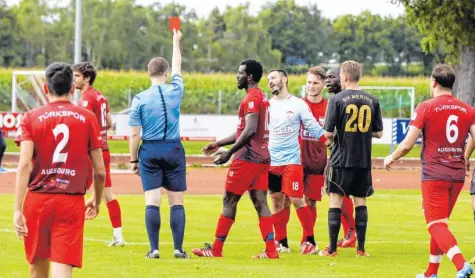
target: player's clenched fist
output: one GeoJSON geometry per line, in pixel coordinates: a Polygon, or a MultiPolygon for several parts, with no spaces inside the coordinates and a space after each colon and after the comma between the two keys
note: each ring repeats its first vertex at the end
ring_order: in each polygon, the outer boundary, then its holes
{"type": "Polygon", "coordinates": [[[100,206],[93,197],[86,202],[86,209],[85,218],[86,220],[90,220],[96,218],[99,213],[100,207],[100,206]]]}

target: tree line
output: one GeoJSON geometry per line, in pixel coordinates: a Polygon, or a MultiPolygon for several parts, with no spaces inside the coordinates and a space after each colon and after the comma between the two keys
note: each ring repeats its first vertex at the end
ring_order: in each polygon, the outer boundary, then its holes
{"type": "MultiPolygon", "coordinates": [[[[404,16],[395,18],[376,15],[366,11],[358,15],[345,15],[332,20],[323,17],[316,4],[303,6],[296,4],[294,0],[282,0],[264,5],[256,16],[250,15],[248,4],[227,8],[222,12],[216,8],[205,18],[198,17],[196,12],[178,4],[162,5],[158,2],[147,6],[139,5],[133,0],[83,0],[82,47],[82,59],[92,61],[98,68],[124,70],[129,69],[144,70],[149,58],[156,56],[171,58],[171,33],[168,28],[168,17],[181,16],[183,37],[182,47],[184,70],[192,72],[234,72],[238,64],[243,58],[250,57],[260,60],[267,68],[282,67],[292,73],[303,73],[310,66],[341,62],[350,58],[364,63],[365,74],[395,76],[428,74],[435,63],[445,61],[444,44],[440,42],[425,53],[421,46],[422,35],[418,28],[409,24],[404,16]]],[[[0,67],[44,67],[55,60],[73,63],[75,2],[71,1],[67,6],[59,7],[46,0],[23,0],[16,6],[7,6],[5,0],[0,0],[0,67]]]]}

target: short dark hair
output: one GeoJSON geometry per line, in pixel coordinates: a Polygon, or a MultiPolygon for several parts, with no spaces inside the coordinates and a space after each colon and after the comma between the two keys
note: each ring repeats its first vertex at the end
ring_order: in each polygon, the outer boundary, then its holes
{"type": "Polygon", "coordinates": [[[81,72],[81,73],[84,77],[85,78],[89,77],[89,84],[92,85],[93,85],[97,75],[97,73],[92,63],[88,62],[81,62],[79,63],[78,63],[73,66],[73,70],[76,71],[81,72]]]}
{"type": "Polygon", "coordinates": [[[282,75],[286,77],[288,77],[288,75],[285,70],[279,69],[272,69],[268,71],[268,75],[269,74],[273,72],[278,72],[282,75]]]}
{"type": "Polygon", "coordinates": [[[240,65],[245,65],[246,67],[246,69],[245,70],[247,75],[251,75],[252,74],[254,82],[258,83],[261,79],[263,74],[263,68],[261,64],[257,61],[252,59],[247,59],[243,61],[242,61],[240,65]]]}
{"type": "Polygon", "coordinates": [[[439,64],[434,67],[432,74],[432,76],[438,84],[445,88],[452,89],[455,82],[455,71],[450,65],[444,64],[439,64]]]}
{"type": "Polygon", "coordinates": [[[57,62],[54,62],[48,66],[45,72],[46,81],[49,91],[53,94],[59,96],[63,96],[68,94],[71,90],[73,83],[73,72],[71,67],[69,64],[57,62]]]}
{"type": "Polygon", "coordinates": [[[149,62],[147,66],[149,76],[154,77],[158,77],[162,76],[167,72],[169,68],[169,64],[167,60],[162,57],[153,57],[149,62]]]}

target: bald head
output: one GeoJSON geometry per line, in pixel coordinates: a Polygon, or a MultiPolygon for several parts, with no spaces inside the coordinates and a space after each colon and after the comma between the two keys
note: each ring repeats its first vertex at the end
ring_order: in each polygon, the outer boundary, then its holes
{"type": "Polygon", "coordinates": [[[341,89],[340,72],[340,67],[335,67],[330,69],[329,69],[326,74],[325,86],[327,87],[329,93],[337,94],[337,93],[341,92],[342,88],[341,89]]]}

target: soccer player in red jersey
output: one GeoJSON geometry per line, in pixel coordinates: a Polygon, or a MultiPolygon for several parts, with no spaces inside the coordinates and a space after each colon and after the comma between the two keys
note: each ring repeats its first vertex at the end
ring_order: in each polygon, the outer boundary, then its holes
{"type": "MultiPolygon", "coordinates": [[[[112,185],[110,171],[110,163],[111,159],[107,139],[107,130],[112,127],[112,118],[110,114],[107,100],[103,94],[96,90],[93,86],[97,74],[93,65],[88,62],[82,62],[73,66],[73,70],[76,88],[80,90],[81,94],[79,105],[93,112],[95,115],[99,124],[102,141],[103,159],[105,164],[106,174],[106,178],[104,192],[103,196],[109,212],[109,216],[113,229],[113,239],[109,244],[109,246],[124,246],[125,243],[122,232],[122,223],[120,206],[111,189],[112,185]]],[[[89,178],[92,179],[92,169],[90,165],[89,170],[89,178]]],[[[88,187],[93,183],[90,179],[88,187]]]]}
{"type": "Polygon", "coordinates": [[[434,67],[431,78],[431,93],[432,99],[420,103],[413,114],[409,130],[404,140],[393,153],[385,158],[384,165],[389,170],[391,165],[398,159],[404,156],[411,150],[422,132],[422,149],[421,153],[422,167],[422,179],[421,186],[423,211],[431,238],[430,243],[430,254],[428,268],[424,274],[420,274],[416,277],[436,277],[443,254],[447,255],[457,269],[457,277],[470,277],[473,271],[470,264],[466,262],[454,236],[448,228],[448,219],[451,214],[459,194],[463,188],[465,177],[465,159],[464,152],[466,139],[468,134],[475,138],[475,109],[452,96],[452,88],[455,81],[455,71],[451,66],[442,64],[434,67]]]}
{"type": "MultiPolygon", "coordinates": [[[[304,172],[304,192],[306,205],[311,209],[313,224],[314,227],[317,219],[317,211],[316,202],[321,201],[324,185],[324,172],[327,162],[327,148],[324,143],[310,136],[306,130],[302,127],[301,132],[301,155],[304,172]]],[[[310,108],[315,119],[323,126],[327,105],[327,100],[322,97],[322,92],[326,76],[325,71],[320,67],[313,67],[308,70],[307,77],[307,82],[306,86],[307,96],[303,98],[310,108]]],[[[305,242],[306,236],[304,232],[301,243],[305,242]]]]}
{"type": "Polygon", "coordinates": [[[30,265],[30,277],[48,277],[50,261],[52,262],[52,277],[72,277],[72,267],[82,267],[84,220],[93,218],[98,215],[105,178],[105,171],[101,148],[101,140],[97,120],[91,112],[70,102],[69,98],[74,90],[72,66],[62,63],[53,63],[45,70],[46,82],[44,89],[49,99],[49,104],[29,111],[22,118],[20,138],[20,158],[16,178],[14,216],[14,226],[18,235],[24,239],[26,257],[30,265]],[[84,197],[86,190],[88,169],[84,167],[91,159],[94,173],[95,198],[85,204],[84,197]]]}
{"type": "Polygon", "coordinates": [[[259,227],[266,246],[266,250],[253,258],[279,258],[274,242],[273,219],[267,203],[268,175],[270,160],[268,148],[268,132],[267,125],[268,117],[267,102],[264,95],[258,86],[263,73],[262,65],[255,60],[250,59],[242,61],[236,76],[238,88],[247,90],[239,108],[239,121],[236,133],[219,141],[208,144],[202,149],[206,156],[216,152],[216,158],[214,163],[220,165],[226,163],[234,153],[234,158],[229,168],[226,181],[223,211],[218,221],[215,236],[216,238],[213,245],[207,245],[203,248],[196,248],[192,250],[195,255],[202,257],[221,257],[224,243],[235,220],[237,205],[243,194],[248,191],[259,217],[259,227]],[[219,147],[234,144],[228,151],[219,150],[219,147]]]}
{"type": "MultiPolygon", "coordinates": [[[[343,239],[338,240],[337,246],[343,248],[350,248],[356,247],[356,240],[357,240],[355,228],[354,209],[354,205],[352,199],[348,196],[344,196],[342,205],[341,210],[341,221],[345,235],[343,239]]],[[[328,70],[326,74],[325,86],[326,86],[329,93],[336,94],[340,93],[342,90],[340,75],[340,67],[336,67],[328,70]]]]}

